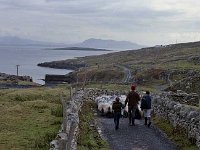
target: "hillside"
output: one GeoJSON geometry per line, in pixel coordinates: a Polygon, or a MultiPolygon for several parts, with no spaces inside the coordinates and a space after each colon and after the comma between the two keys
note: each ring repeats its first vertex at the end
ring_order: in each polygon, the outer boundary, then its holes
{"type": "MultiPolygon", "coordinates": [[[[65,60],[50,62],[43,63],[39,64],[40,66],[58,68],[74,69],[85,68],[73,73],[74,74],[84,75],[86,73],[89,81],[105,81],[110,82],[113,76],[115,81],[123,80],[123,75],[119,76],[119,80],[116,79],[118,78],[111,73],[117,74],[117,71],[119,74],[123,73],[122,67],[125,67],[130,70],[132,76],[129,80],[129,82],[134,82],[137,84],[152,84],[152,82],[159,82],[159,84],[163,84],[170,85],[176,82],[181,79],[190,77],[199,72],[200,72],[200,42],[195,42],[193,43],[183,43],[171,45],[156,47],[152,47],[144,48],[137,50],[133,50],[111,53],[98,56],[92,56],[82,57],[75,59],[65,60]]],[[[159,86],[157,85],[153,88],[158,88],[159,86]]],[[[198,84],[200,81],[195,83],[198,84]]]]}

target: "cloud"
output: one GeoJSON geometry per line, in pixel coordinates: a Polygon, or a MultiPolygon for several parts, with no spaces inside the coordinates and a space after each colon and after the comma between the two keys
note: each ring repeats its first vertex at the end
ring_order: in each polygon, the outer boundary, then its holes
{"type": "Polygon", "coordinates": [[[195,33],[200,31],[199,20],[200,15],[198,6],[200,5],[200,1],[194,0],[189,1],[187,0],[153,0],[149,1],[143,0],[96,0],[98,1],[90,0],[23,0],[0,0],[0,17],[1,21],[0,28],[0,35],[13,35],[27,38],[58,42],[78,42],[92,37],[97,38],[109,38],[117,40],[127,40],[144,44],[154,45],[152,44],[162,43],[169,43],[179,38],[180,41],[189,41],[193,35],[196,35],[196,40],[200,39],[199,35],[195,33]]]}

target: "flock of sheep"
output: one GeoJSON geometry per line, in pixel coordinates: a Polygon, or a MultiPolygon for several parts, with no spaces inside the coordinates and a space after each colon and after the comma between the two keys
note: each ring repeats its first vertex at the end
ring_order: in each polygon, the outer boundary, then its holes
{"type": "MultiPolygon", "coordinates": [[[[115,100],[115,99],[117,96],[115,95],[112,96],[108,95],[104,95],[97,97],[95,100],[98,107],[98,110],[102,116],[113,117],[112,105],[115,100]]],[[[128,108],[127,106],[123,109],[122,110],[122,116],[126,117],[128,116],[127,111],[128,113],[128,108]]],[[[126,97],[125,95],[122,95],[118,96],[120,98],[120,102],[124,105],[125,103],[126,97]]]]}
{"type": "MultiPolygon", "coordinates": [[[[97,97],[95,100],[96,103],[98,107],[98,112],[102,115],[100,116],[113,117],[113,114],[112,105],[115,100],[116,97],[119,97],[120,98],[120,102],[124,105],[125,105],[126,95],[119,95],[121,96],[114,95],[110,96],[112,95],[104,95],[97,97]]],[[[126,107],[122,109],[122,113],[121,111],[122,116],[126,118],[127,116],[128,118],[128,107],[126,104],[126,107]]],[[[139,102],[138,107],[139,111],[141,111],[140,106],[141,102],[139,102]]]]}

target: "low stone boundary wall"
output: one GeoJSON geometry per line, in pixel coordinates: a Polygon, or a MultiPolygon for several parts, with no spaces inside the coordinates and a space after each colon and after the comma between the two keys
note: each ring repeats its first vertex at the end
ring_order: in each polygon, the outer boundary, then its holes
{"type": "Polygon", "coordinates": [[[50,144],[50,150],[76,150],[77,148],[77,137],[78,131],[79,119],[78,114],[82,104],[83,100],[84,91],[80,90],[81,91],[75,91],[72,95],[71,100],[67,102],[62,98],[63,108],[63,123],[61,129],[57,135],[55,140],[53,140],[50,144]]]}
{"type": "Polygon", "coordinates": [[[187,105],[181,104],[178,102],[172,101],[166,94],[162,94],[158,96],[155,96],[154,98],[153,105],[154,113],[158,116],[170,121],[171,124],[176,128],[181,128],[185,130],[187,137],[191,140],[196,141],[196,144],[199,149],[200,149],[200,110],[197,109],[193,107],[187,105]]]}
{"type": "Polygon", "coordinates": [[[89,89],[83,89],[77,90],[75,89],[71,90],[71,100],[66,102],[63,97],[62,99],[61,97],[63,108],[63,123],[61,129],[57,135],[55,140],[53,140],[50,144],[50,150],[76,150],[77,148],[77,139],[78,133],[79,127],[78,129],[79,122],[79,118],[78,114],[82,106],[82,104],[84,101],[85,100],[93,100],[100,95],[104,95],[102,94],[109,95],[117,95],[121,93],[114,91],[103,90],[99,89],[92,89],[87,88],[89,89]]]}
{"type": "Polygon", "coordinates": [[[191,106],[195,106],[199,107],[200,106],[200,102],[199,97],[197,93],[187,93],[181,90],[177,90],[176,92],[171,92],[173,91],[168,92],[167,95],[171,100],[178,102],[182,104],[191,105],[191,106]]]}

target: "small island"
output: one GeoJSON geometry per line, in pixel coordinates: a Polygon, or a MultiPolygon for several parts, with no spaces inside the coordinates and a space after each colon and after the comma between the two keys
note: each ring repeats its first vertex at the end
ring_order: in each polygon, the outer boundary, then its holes
{"type": "Polygon", "coordinates": [[[49,50],[74,50],[87,51],[113,51],[111,50],[105,49],[93,48],[79,47],[65,47],[61,48],[54,48],[49,50]]]}

